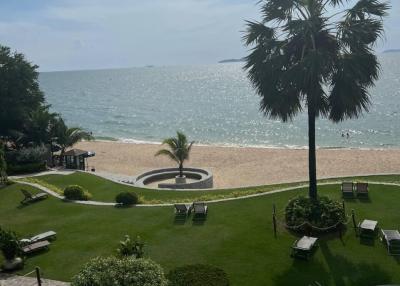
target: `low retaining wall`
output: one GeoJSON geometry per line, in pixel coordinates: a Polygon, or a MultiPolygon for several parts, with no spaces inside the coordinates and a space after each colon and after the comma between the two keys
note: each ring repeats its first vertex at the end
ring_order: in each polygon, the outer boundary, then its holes
{"type": "MultiPolygon", "coordinates": [[[[182,184],[168,183],[161,183],[157,186],[160,188],[177,189],[208,189],[213,187],[213,176],[211,172],[207,170],[203,169],[195,168],[184,168],[183,172],[186,178],[193,179],[197,181],[182,184]]],[[[162,180],[169,179],[174,179],[179,173],[179,168],[164,168],[150,171],[137,176],[135,186],[143,187],[151,183],[162,180]]]]}

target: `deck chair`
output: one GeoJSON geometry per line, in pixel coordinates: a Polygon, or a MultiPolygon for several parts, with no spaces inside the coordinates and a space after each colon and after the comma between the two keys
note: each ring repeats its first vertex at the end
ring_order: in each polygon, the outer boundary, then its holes
{"type": "Polygon", "coordinates": [[[363,183],[359,182],[361,183],[356,183],[356,193],[358,197],[368,197],[369,194],[368,189],[368,183],[363,183]]]}
{"type": "Polygon", "coordinates": [[[175,214],[178,215],[184,215],[186,216],[190,214],[192,209],[192,205],[190,204],[176,204],[174,205],[175,209],[175,214]]]}
{"type": "Polygon", "coordinates": [[[21,239],[20,242],[25,245],[34,243],[35,242],[47,240],[52,240],[56,239],[56,232],[52,231],[46,231],[48,232],[41,233],[30,238],[21,239]]]}
{"type": "Polygon", "coordinates": [[[398,230],[383,230],[382,228],[381,233],[381,241],[382,241],[386,244],[389,256],[390,255],[400,255],[400,234],[398,230]]]}
{"type": "Polygon", "coordinates": [[[50,244],[50,242],[46,240],[43,241],[35,242],[31,244],[25,245],[27,246],[22,247],[22,250],[24,254],[29,254],[40,250],[47,249],[50,244]]]}
{"type": "Polygon", "coordinates": [[[350,198],[354,197],[354,193],[353,192],[354,186],[353,182],[342,182],[341,189],[343,198],[344,197],[350,198]]]}
{"type": "Polygon", "coordinates": [[[197,216],[206,216],[207,214],[208,209],[206,204],[203,202],[194,202],[193,205],[194,215],[197,216]]]}
{"type": "Polygon", "coordinates": [[[28,191],[24,189],[21,189],[22,194],[23,192],[24,198],[21,202],[21,204],[26,204],[40,200],[45,199],[49,196],[48,195],[47,193],[39,193],[35,195],[33,195],[28,191]]]}

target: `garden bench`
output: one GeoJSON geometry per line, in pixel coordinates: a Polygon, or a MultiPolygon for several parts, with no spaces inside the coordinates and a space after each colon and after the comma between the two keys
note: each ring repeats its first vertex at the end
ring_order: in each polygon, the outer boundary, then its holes
{"type": "Polygon", "coordinates": [[[47,249],[50,244],[50,242],[46,240],[42,241],[40,241],[27,245],[21,248],[24,254],[29,254],[43,249],[47,249]]]}
{"type": "Polygon", "coordinates": [[[381,241],[385,243],[387,246],[388,251],[389,255],[400,255],[400,234],[398,230],[381,230],[381,241]]]}

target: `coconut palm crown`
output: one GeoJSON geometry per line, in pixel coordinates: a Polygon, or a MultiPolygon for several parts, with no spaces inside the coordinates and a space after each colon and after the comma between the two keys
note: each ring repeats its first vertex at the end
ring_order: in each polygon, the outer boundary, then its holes
{"type": "Polygon", "coordinates": [[[318,117],[326,117],[336,123],[350,118],[357,118],[363,111],[367,111],[370,104],[370,96],[368,90],[378,78],[380,66],[373,52],[374,45],[383,35],[383,19],[390,7],[387,3],[379,0],[358,0],[352,8],[343,9],[347,0],[260,0],[262,18],[262,22],[248,21],[243,39],[246,46],[251,47],[250,53],[246,58],[245,69],[252,84],[261,98],[260,109],[268,118],[279,119],[285,122],[291,120],[303,109],[307,109],[308,117],[310,198],[317,199],[316,168],[315,122],[318,117]],[[331,12],[339,9],[343,10],[338,13],[331,12]]]}
{"type": "Polygon", "coordinates": [[[183,164],[185,160],[189,159],[189,154],[193,145],[194,141],[189,143],[186,136],[182,132],[177,131],[177,137],[172,137],[166,139],[161,143],[167,145],[170,149],[162,149],[157,152],[155,156],[163,155],[168,157],[177,163],[179,167],[179,176],[183,178],[183,164]]]}

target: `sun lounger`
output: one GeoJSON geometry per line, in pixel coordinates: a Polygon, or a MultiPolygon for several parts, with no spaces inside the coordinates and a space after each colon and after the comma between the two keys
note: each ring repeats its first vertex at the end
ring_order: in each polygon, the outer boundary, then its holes
{"type": "Polygon", "coordinates": [[[311,255],[314,248],[317,244],[318,238],[312,237],[304,236],[300,239],[295,241],[292,247],[292,251],[291,256],[297,258],[303,258],[307,260],[311,255]]]}
{"type": "Polygon", "coordinates": [[[192,204],[176,204],[174,205],[175,209],[175,213],[178,215],[186,215],[190,214],[190,213],[192,209],[192,204]]]}
{"type": "Polygon", "coordinates": [[[35,195],[33,195],[28,191],[24,189],[21,189],[21,191],[25,197],[21,202],[21,204],[26,204],[40,200],[44,199],[48,197],[48,194],[46,193],[39,193],[35,195]]]}
{"type": "Polygon", "coordinates": [[[400,255],[400,234],[398,230],[381,230],[381,240],[385,243],[386,243],[389,255],[400,255]]]}
{"type": "Polygon", "coordinates": [[[24,254],[29,254],[40,250],[47,249],[50,244],[50,242],[46,240],[42,241],[40,241],[27,245],[21,248],[24,254]]]}
{"type": "Polygon", "coordinates": [[[354,197],[354,195],[353,191],[354,187],[353,182],[342,182],[341,189],[343,198],[344,197],[349,197],[347,198],[354,197]]]}
{"type": "Polygon", "coordinates": [[[56,238],[56,232],[52,231],[48,231],[34,236],[30,238],[22,239],[19,241],[24,244],[29,244],[40,241],[47,240],[52,240],[56,238]]]}
{"type": "Polygon", "coordinates": [[[194,215],[197,216],[206,216],[207,214],[208,209],[206,204],[203,202],[194,202],[193,205],[194,215]]]}
{"type": "Polygon", "coordinates": [[[362,196],[363,197],[368,197],[368,183],[356,183],[356,193],[358,197],[362,196]]]}

